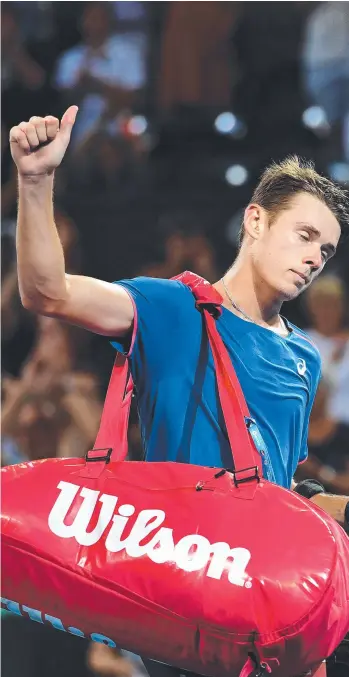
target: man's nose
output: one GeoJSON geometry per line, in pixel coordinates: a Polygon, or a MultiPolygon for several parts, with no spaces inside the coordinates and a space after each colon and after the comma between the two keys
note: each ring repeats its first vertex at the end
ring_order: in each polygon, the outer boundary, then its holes
{"type": "Polygon", "coordinates": [[[320,246],[313,249],[313,250],[309,255],[309,252],[304,262],[305,264],[310,266],[311,270],[316,270],[320,268],[322,264],[322,255],[320,246]]]}

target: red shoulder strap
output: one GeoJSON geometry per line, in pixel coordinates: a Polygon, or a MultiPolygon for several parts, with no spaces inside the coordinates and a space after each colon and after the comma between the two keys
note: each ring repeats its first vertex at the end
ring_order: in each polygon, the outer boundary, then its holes
{"type": "MultiPolygon", "coordinates": [[[[235,471],[240,474],[239,479],[243,479],[250,475],[245,470],[257,466],[260,476],[262,475],[261,459],[247,430],[245,419],[250,416],[244,396],[229,355],[216,327],[215,319],[222,315],[222,297],[207,281],[191,272],[187,271],[173,279],[181,282],[190,288],[196,300],[197,309],[202,312],[215,364],[219,395],[232,452],[235,471]]],[[[115,360],[108,388],[94,449],[88,452],[87,459],[96,463],[88,463],[88,477],[99,475],[106,461],[112,459],[116,461],[124,460],[127,454],[127,429],[133,389],[133,382],[129,371],[128,358],[119,353],[115,360]]]]}
{"type": "Polygon", "coordinates": [[[105,468],[105,463],[111,461],[124,461],[128,452],[128,424],[132,397],[134,386],[129,368],[128,357],[118,352],[114,363],[105,399],[98,432],[93,449],[88,451],[86,455],[86,463],[80,474],[82,477],[97,478],[105,468]]]}
{"type": "MultiPolygon", "coordinates": [[[[194,294],[198,309],[202,311],[215,365],[219,395],[232,452],[235,470],[240,473],[243,469],[257,466],[261,477],[262,471],[261,458],[255,447],[247,429],[245,419],[251,416],[230,357],[217,329],[214,317],[218,318],[222,313],[222,296],[207,281],[191,272],[187,271],[172,279],[177,280],[188,286],[194,294]]],[[[239,477],[243,479],[246,473],[242,473],[239,477]]]]}

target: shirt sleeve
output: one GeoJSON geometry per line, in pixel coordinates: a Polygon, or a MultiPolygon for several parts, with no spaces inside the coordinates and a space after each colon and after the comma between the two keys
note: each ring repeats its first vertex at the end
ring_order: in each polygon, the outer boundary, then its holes
{"type": "Polygon", "coordinates": [[[146,361],[152,357],[160,363],[162,359],[168,359],[167,345],[183,335],[182,328],[189,308],[195,306],[195,301],[190,291],[181,282],[151,278],[140,277],[129,280],[123,280],[116,282],[128,292],[134,307],[134,319],[132,331],[125,339],[116,339],[111,342],[116,350],[134,359],[138,358],[146,361]]]}
{"type": "Polygon", "coordinates": [[[314,363],[310,372],[310,381],[309,398],[305,414],[301,446],[298,464],[304,463],[308,457],[308,435],[310,415],[321,377],[321,359],[318,351],[314,349],[314,363]]]}

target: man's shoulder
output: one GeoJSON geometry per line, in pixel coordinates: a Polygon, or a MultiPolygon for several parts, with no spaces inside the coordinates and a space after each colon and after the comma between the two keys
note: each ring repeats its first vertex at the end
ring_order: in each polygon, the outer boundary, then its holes
{"type": "MultiPolygon", "coordinates": [[[[174,336],[183,335],[191,328],[195,327],[200,315],[195,310],[195,301],[189,289],[181,282],[164,278],[136,277],[136,278],[119,280],[114,283],[123,287],[130,296],[134,306],[134,334],[133,341],[141,332],[143,343],[148,340],[147,349],[151,343],[152,352],[157,349],[163,350],[156,339],[157,336],[163,343],[163,337],[166,336],[166,342],[168,346],[174,336]]],[[[124,351],[124,347],[116,341],[112,343],[116,349],[124,351]]]]}
{"type": "Polygon", "coordinates": [[[194,299],[190,291],[186,285],[177,280],[141,276],[130,279],[125,279],[115,282],[124,287],[136,299],[143,299],[151,303],[153,302],[174,305],[178,304],[183,305],[194,305],[194,299]]]}

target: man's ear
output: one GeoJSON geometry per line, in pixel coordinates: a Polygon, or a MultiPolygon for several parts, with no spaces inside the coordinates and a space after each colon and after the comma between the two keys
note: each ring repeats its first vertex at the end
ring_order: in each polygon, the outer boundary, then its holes
{"type": "Polygon", "coordinates": [[[244,229],[245,233],[251,237],[256,240],[260,238],[264,231],[266,224],[266,217],[265,210],[257,204],[250,204],[246,209],[244,215],[244,229]]]}

